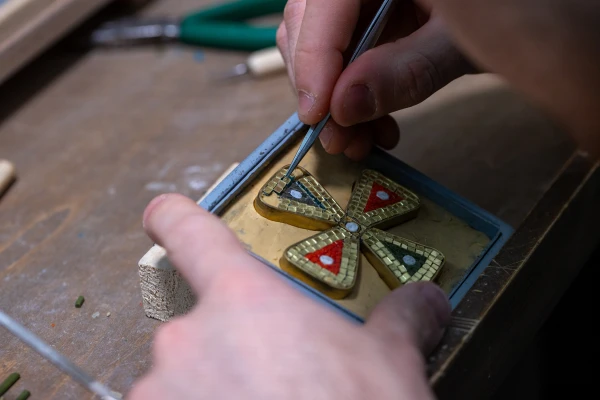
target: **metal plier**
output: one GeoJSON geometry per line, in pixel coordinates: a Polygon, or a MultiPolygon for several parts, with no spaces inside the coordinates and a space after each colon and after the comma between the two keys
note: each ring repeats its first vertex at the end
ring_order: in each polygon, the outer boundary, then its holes
{"type": "Polygon", "coordinates": [[[119,46],[146,43],[161,43],[177,41],[188,44],[232,50],[253,51],[276,46],[276,26],[261,26],[251,25],[247,21],[255,18],[283,12],[287,0],[239,0],[202,9],[179,18],[135,19],[124,19],[106,23],[91,33],[90,41],[92,45],[101,46],[119,46]]]}

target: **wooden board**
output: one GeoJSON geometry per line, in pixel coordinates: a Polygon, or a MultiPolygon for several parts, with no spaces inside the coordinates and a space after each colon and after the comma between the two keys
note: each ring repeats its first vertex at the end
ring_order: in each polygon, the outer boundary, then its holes
{"type": "MultiPolygon", "coordinates": [[[[437,396],[441,399],[479,399],[488,397],[503,381],[531,344],[537,332],[574,279],[600,245],[600,207],[600,164],[579,152],[571,158],[547,192],[485,271],[476,281],[473,288],[453,312],[453,319],[437,349],[429,359],[429,369],[437,396]]],[[[588,304],[579,304],[580,309],[572,311],[574,317],[584,312],[593,312],[594,308],[588,304]]],[[[573,368],[588,368],[582,365],[573,368]]],[[[585,346],[595,346],[593,342],[585,346]]]]}
{"type": "MultiPolygon", "coordinates": [[[[151,342],[159,322],[144,316],[136,263],[153,243],[142,232],[141,215],[148,202],[161,191],[177,191],[197,200],[232,162],[240,161],[295,110],[295,98],[284,75],[258,81],[243,79],[227,84],[215,82],[212,74],[244,61],[245,54],[205,50],[201,63],[194,48],[168,46],[160,49],[136,48],[76,55],[52,51],[1,86],[6,97],[0,104],[0,158],[10,159],[18,168],[19,179],[0,199],[0,307],[101,381],[123,394],[152,365],[151,342]],[[81,293],[87,301],[79,311],[72,304],[81,293]],[[111,312],[110,318],[90,318],[94,311],[111,312]]],[[[509,90],[493,76],[486,75],[459,80],[422,105],[396,114],[402,131],[402,142],[393,154],[419,170],[518,228],[559,174],[568,182],[584,182],[585,177],[563,168],[574,150],[569,138],[547,118],[509,90]]],[[[508,352],[510,343],[536,330],[537,318],[563,292],[555,285],[529,290],[524,283],[498,314],[497,324],[485,329],[486,336],[497,331],[494,352],[469,350],[471,369],[455,378],[467,382],[469,376],[485,381],[480,390],[487,391],[488,374],[495,380],[502,370],[509,369],[520,351],[508,352]],[[503,329],[502,321],[514,321],[510,330],[503,329]],[[524,316],[517,319],[525,304],[529,305],[524,316]]],[[[92,396],[5,331],[0,331],[0,377],[19,370],[22,377],[14,390],[29,388],[33,398],[56,399],[86,399],[92,396]]],[[[207,4],[210,0],[160,0],[147,10],[147,15],[179,15],[207,4]]],[[[553,218],[537,223],[534,235],[527,235],[514,248],[538,245],[551,230],[553,218]]],[[[561,209],[577,191],[578,184],[560,187],[552,203],[561,209]]],[[[574,226],[566,226],[561,239],[570,242],[574,226]]],[[[545,249],[547,257],[556,256],[558,247],[557,242],[545,249]]],[[[483,299],[471,298],[467,304],[488,308],[483,299]]],[[[593,210],[588,203],[579,202],[580,214],[593,210]]],[[[453,329],[460,344],[465,332],[453,329]]],[[[444,365],[443,371],[449,375],[453,368],[444,365]]],[[[444,384],[442,391],[453,394],[444,384]]],[[[545,277],[543,270],[533,275],[545,277]]]]}
{"type": "Polygon", "coordinates": [[[75,26],[103,5],[108,3],[112,0],[1,0],[0,5],[0,84],[17,70],[75,26]]]}

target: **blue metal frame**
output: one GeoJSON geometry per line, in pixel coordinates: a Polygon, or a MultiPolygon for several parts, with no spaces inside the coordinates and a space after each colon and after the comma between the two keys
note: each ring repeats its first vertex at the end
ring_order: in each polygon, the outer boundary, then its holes
{"type": "Polygon", "coordinates": [[[277,154],[282,150],[298,135],[306,128],[295,113],[282,125],[262,143],[208,194],[199,204],[202,207],[212,213],[217,214],[221,212],[230,202],[239,193],[260,173],[277,154]]]}
{"type": "Polygon", "coordinates": [[[504,245],[513,232],[513,228],[498,218],[448,189],[406,164],[380,149],[376,149],[366,161],[366,165],[370,168],[378,170],[395,181],[407,187],[434,202],[468,224],[474,229],[483,233],[490,239],[489,243],[465,274],[463,278],[453,287],[449,295],[450,302],[453,309],[459,303],[480,274],[504,245]]]}
{"type": "MultiPolygon", "coordinates": [[[[376,149],[365,162],[368,167],[380,171],[399,183],[419,193],[467,223],[473,228],[485,234],[490,240],[487,246],[462,278],[450,292],[449,299],[453,309],[457,306],[479,276],[506,242],[513,231],[512,227],[491,214],[439,184],[406,164],[380,149],[376,149]]],[[[308,128],[299,119],[295,113],[243,161],[208,194],[199,205],[212,213],[219,214],[270,162],[274,158],[308,128]]],[[[290,283],[310,297],[320,302],[356,322],[363,322],[361,318],[314,289],[284,272],[258,255],[251,253],[251,255],[270,267],[290,283]]]]}

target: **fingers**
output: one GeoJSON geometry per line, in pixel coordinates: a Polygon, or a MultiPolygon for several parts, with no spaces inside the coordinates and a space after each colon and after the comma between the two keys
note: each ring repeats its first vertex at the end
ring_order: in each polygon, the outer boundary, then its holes
{"type": "Polygon", "coordinates": [[[340,154],[347,148],[354,136],[354,127],[344,128],[340,126],[331,119],[324,127],[319,137],[324,149],[330,154],[340,154]]]}
{"type": "Polygon", "coordinates": [[[360,161],[368,155],[371,149],[373,144],[377,145],[387,150],[394,148],[398,143],[400,136],[399,128],[395,120],[390,116],[387,115],[376,120],[350,127],[343,127],[331,120],[326,125],[321,133],[320,138],[322,144],[325,150],[330,154],[339,154],[343,152],[350,158],[355,161],[360,161]]]}
{"type": "Polygon", "coordinates": [[[372,135],[364,132],[357,132],[352,139],[350,143],[344,152],[345,156],[354,161],[359,161],[367,157],[371,150],[373,145],[373,139],[372,135]]]}
{"type": "Polygon", "coordinates": [[[150,374],[141,379],[137,381],[131,390],[127,393],[126,400],[144,400],[156,398],[159,396],[157,392],[156,381],[161,381],[154,376],[150,374]]]}
{"type": "Polygon", "coordinates": [[[560,122],[577,141],[580,147],[596,155],[600,154],[600,120],[597,116],[600,100],[600,76],[598,72],[600,54],[598,22],[600,18],[600,2],[585,0],[568,1],[522,0],[508,0],[493,2],[478,0],[429,0],[448,24],[456,41],[472,59],[484,68],[500,75],[531,102],[560,122]]]}
{"type": "Polygon", "coordinates": [[[397,110],[414,105],[422,101],[451,81],[467,72],[469,65],[450,41],[445,27],[439,18],[432,18],[426,25],[408,37],[375,48],[365,53],[345,70],[336,84],[331,101],[331,113],[336,122],[342,126],[348,126],[376,119],[397,110]]]}
{"type": "Polygon", "coordinates": [[[289,50],[289,45],[286,25],[283,21],[279,26],[276,34],[276,38],[277,46],[285,62],[286,69],[291,83],[293,87],[295,87],[293,70],[291,61],[291,56],[289,50]]]}
{"type": "Polygon", "coordinates": [[[292,84],[295,88],[295,77],[294,66],[296,47],[301,28],[302,22],[304,17],[306,5],[306,0],[289,0],[286,4],[284,11],[284,24],[286,28],[287,36],[287,44],[289,56],[286,60],[288,66],[288,70],[292,84]]]}
{"type": "Polygon", "coordinates": [[[393,117],[387,115],[366,124],[365,125],[370,129],[364,128],[365,133],[372,135],[374,139],[375,144],[386,150],[391,150],[397,145],[400,139],[400,130],[396,121],[393,117]]]}
{"type": "Polygon", "coordinates": [[[390,348],[401,348],[398,344],[406,341],[418,347],[426,355],[432,351],[441,338],[445,327],[450,319],[450,305],[444,292],[433,283],[410,283],[392,292],[375,308],[366,324],[367,329],[379,336],[386,342],[390,344],[390,348]]]}
{"type": "MultiPolygon", "coordinates": [[[[343,53],[347,48],[351,40],[354,29],[358,20],[361,4],[361,0],[307,0],[306,8],[299,33],[296,48],[293,54],[294,60],[295,83],[298,94],[299,116],[304,123],[312,125],[322,119],[328,112],[331,95],[336,82],[342,71],[343,65],[343,53]]],[[[288,35],[291,41],[296,34],[288,30],[288,35]]]]}
{"type": "Polygon", "coordinates": [[[147,207],[144,213],[144,226],[149,236],[158,244],[165,248],[169,258],[198,294],[208,287],[217,272],[223,273],[236,268],[246,268],[254,262],[242,247],[234,234],[216,217],[209,214],[190,199],[178,194],[167,194],[155,198],[147,207]]]}

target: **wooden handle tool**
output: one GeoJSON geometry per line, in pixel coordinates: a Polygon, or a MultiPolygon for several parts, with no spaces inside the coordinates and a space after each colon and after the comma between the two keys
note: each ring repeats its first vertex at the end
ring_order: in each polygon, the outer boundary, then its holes
{"type": "Polygon", "coordinates": [[[239,64],[232,68],[223,78],[233,78],[238,76],[247,75],[254,77],[261,77],[285,71],[285,65],[284,60],[278,48],[274,47],[256,51],[250,54],[245,63],[239,64]]]}
{"type": "Polygon", "coordinates": [[[5,191],[15,179],[15,168],[13,164],[9,161],[0,159],[0,195],[2,195],[5,191]]]}

